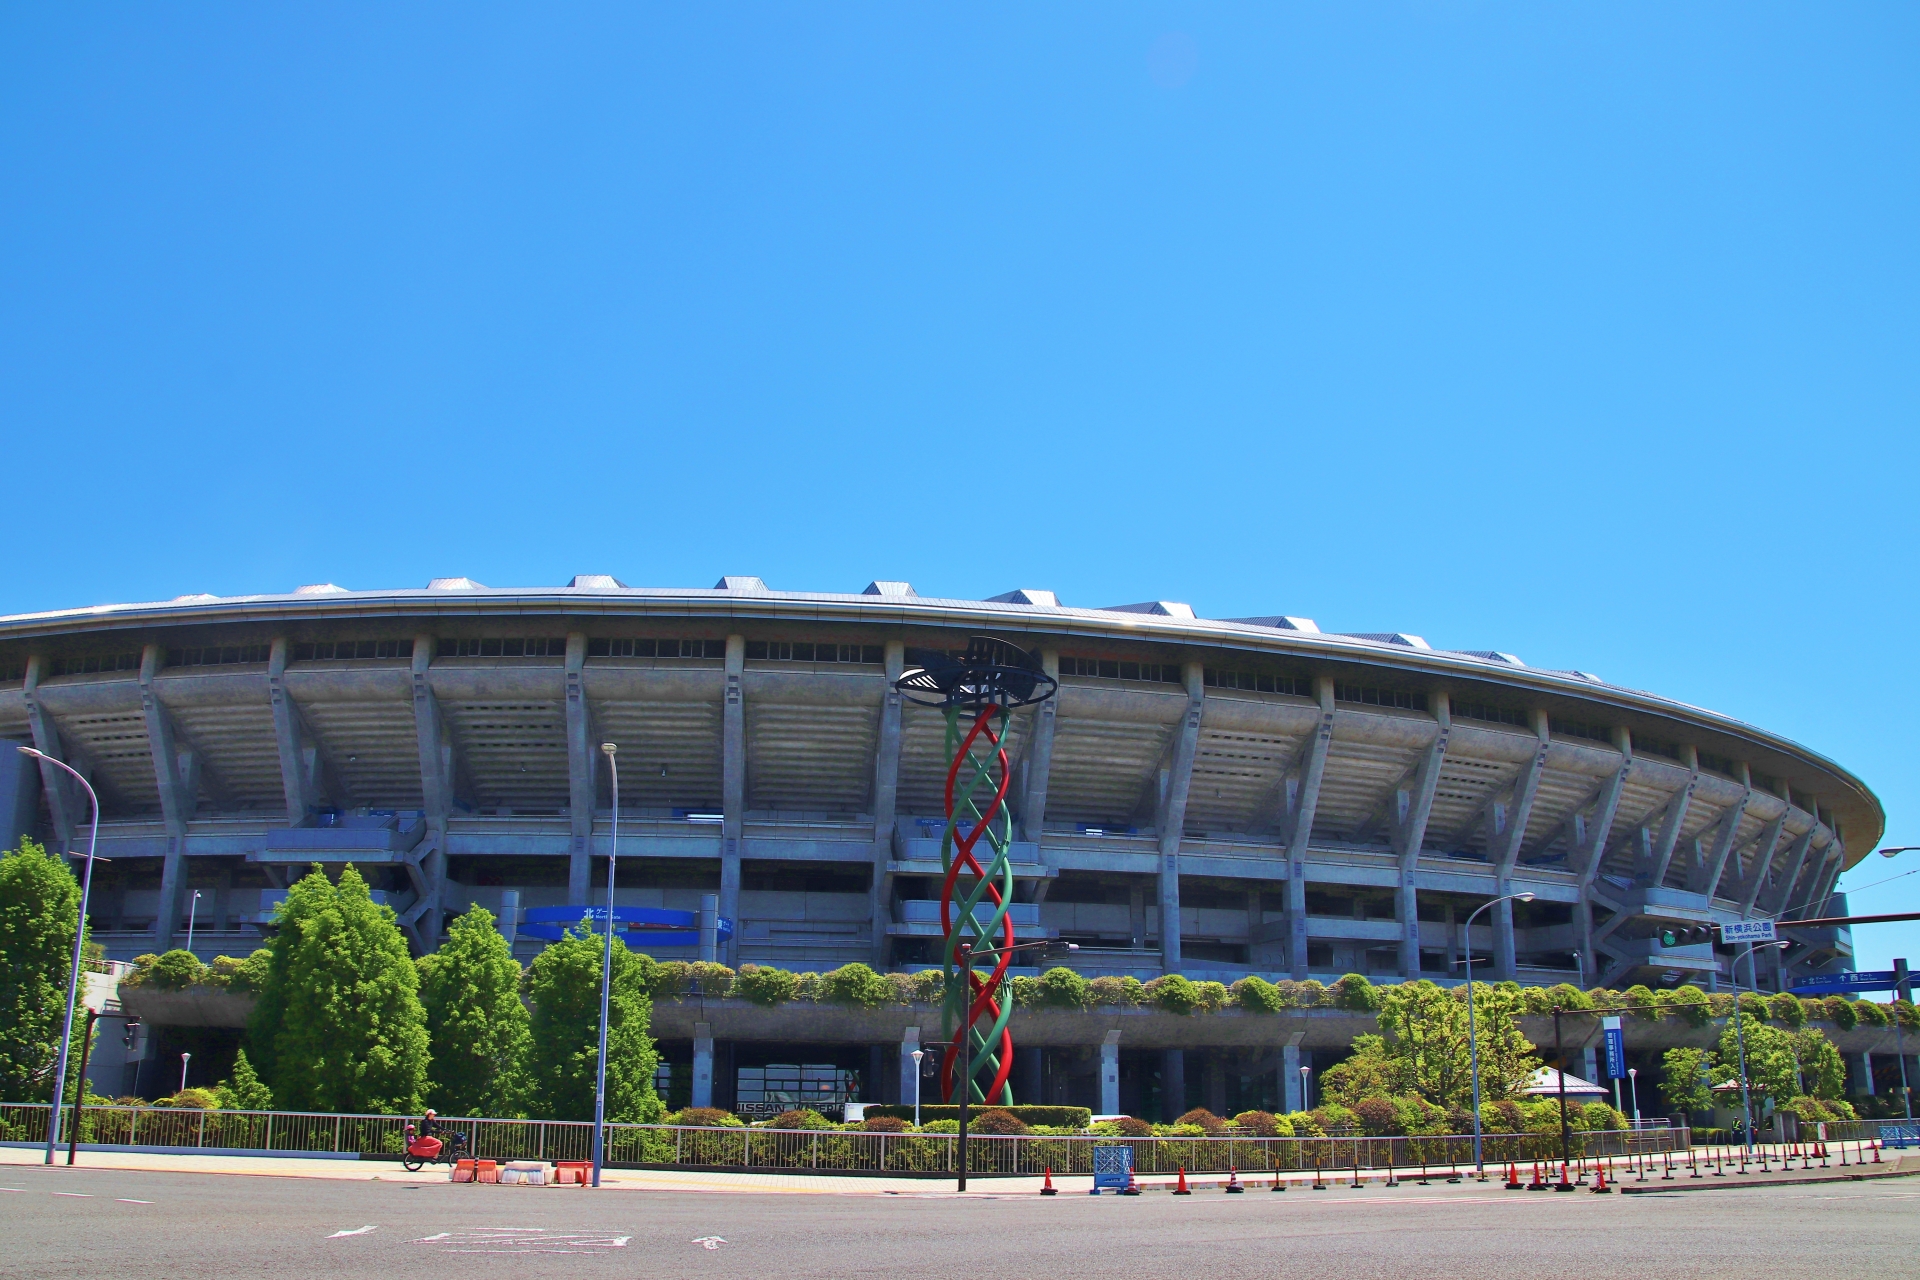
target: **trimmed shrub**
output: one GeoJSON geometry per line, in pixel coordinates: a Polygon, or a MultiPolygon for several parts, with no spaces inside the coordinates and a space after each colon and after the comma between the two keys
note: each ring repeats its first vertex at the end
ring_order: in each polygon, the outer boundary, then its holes
{"type": "Polygon", "coordinates": [[[748,964],[742,966],[733,979],[729,994],[764,1007],[772,1007],[794,1000],[797,983],[796,974],[780,969],[748,964]]]}
{"type": "Polygon", "coordinates": [[[1148,982],[1144,987],[1145,1001],[1158,1008],[1178,1015],[1187,1015],[1201,1007],[1202,997],[1197,985],[1183,975],[1167,974],[1148,982]]]}
{"type": "Polygon", "coordinates": [[[910,1131],[912,1126],[909,1121],[894,1116],[876,1115],[868,1115],[859,1122],[858,1128],[863,1132],[902,1133],[910,1131]]]}
{"type": "Polygon", "coordinates": [[[217,1110],[220,1106],[220,1099],[214,1090],[198,1087],[191,1087],[177,1091],[173,1095],[156,1100],[153,1105],[157,1108],[207,1110],[217,1110]]]}
{"type": "Polygon", "coordinates": [[[766,1122],[763,1127],[772,1129],[793,1130],[831,1130],[838,1127],[812,1108],[797,1108],[782,1112],[766,1122]]]}
{"type": "Polygon", "coordinates": [[[1218,981],[1208,980],[1195,984],[1199,1008],[1205,1012],[1217,1012],[1227,1007],[1231,1001],[1231,995],[1226,985],[1218,981]]]}
{"type": "Polygon", "coordinates": [[[271,953],[267,948],[259,948],[244,958],[217,956],[209,967],[205,982],[209,986],[243,994],[257,994],[265,988],[271,953]]]}
{"type": "Polygon", "coordinates": [[[822,976],[815,972],[807,971],[794,974],[795,983],[793,999],[797,1001],[816,1002],[822,998],[822,976]]]}
{"type": "Polygon", "coordinates": [[[1859,1018],[1852,1002],[1841,996],[1836,995],[1825,998],[1821,1003],[1823,1016],[1840,1030],[1845,1031],[1851,1030],[1858,1024],[1859,1018]]]}
{"type": "Polygon", "coordinates": [[[1020,1003],[1036,1007],[1072,1009],[1085,1009],[1090,1003],[1089,983],[1083,976],[1066,967],[1054,967],[1047,970],[1036,978],[1020,980],[1025,984],[1020,1003]]]}
{"type": "Polygon", "coordinates": [[[1023,1135],[1031,1133],[1030,1126],[1009,1110],[1004,1108],[991,1108],[979,1114],[977,1118],[970,1117],[969,1131],[993,1135],[1023,1135]]]}
{"type": "Polygon", "coordinates": [[[1659,1003],[1652,990],[1641,984],[1635,984],[1623,993],[1625,1003],[1637,1006],[1626,1015],[1640,1021],[1655,1021],[1659,1016],[1657,1009],[1659,1003]]]}
{"type": "MultiPolygon", "coordinates": [[[[1092,1118],[1088,1108],[1051,1105],[1015,1105],[996,1109],[1007,1111],[1027,1125],[1070,1128],[1077,1131],[1086,1127],[1092,1118]]],[[[915,1111],[911,1104],[877,1104],[867,1106],[865,1113],[868,1117],[889,1116],[911,1121],[915,1111]]],[[[958,1109],[957,1105],[928,1103],[919,1108],[923,1124],[938,1119],[951,1119],[957,1123],[958,1109]]],[[[983,1107],[969,1107],[971,1131],[972,1119],[984,1113],[983,1107]]]]}
{"type": "Polygon", "coordinates": [[[1179,1116],[1174,1123],[1178,1126],[1196,1125],[1209,1134],[1216,1132],[1225,1126],[1225,1121],[1205,1108],[1195,1108],[1179,1116]]]}
{"type": "Polygon", "coordinates": [[[930,969],[911,975],[913,1002],[939,1006],[944,1000],[945,975],[940,969],[930,969]]]}
{"type": "Polygon", "coordinates": [[[865,963],[853,962],[821,975],[819,1001],[867,1009],[878,1009],[892,1002],[892,986],[865,963]]]}
{"type": "Polygon", "coordinates": [[[1738,998],[1738,1007],[1741,1012],[1749,1015],[1762,1022],[1769,1022],[1772,1011],[1766,998],[1751,992],[1742,992],[1738,998]]]}
{"type": "Polygon", "coordinates": [[[1117,977],[1105,976],[1090,980],[1088,984],[1090,1000],[1093,1006],[1126,1007],[1135,1007],[1143,1002],[1145,987],[1139,980],[1130,976],[1117,977]]]}
{"type": "Polygon", "coordinates": [[[915,978],[910,974],[896,972],[883,975],[883,979],[891,989],[892,994],[891,1003],[904,1005],[915,1003],[917,996],[915,978]]]}
{"type": "Polygon", "coordinates": [[[1875,1002],[1867,1000],[1857,1000],[1852,1003],[1858,1024],[1879,1027],[1889,1026],[1889,1018],[1885,1007],[1875,1002]]]}
{"type": "Polygon", "coordinates": [[[722,1127],[737,1128],[744,1127],[744,1122],[732,1113],[722,1109],[709,1107],[687,1107],[666,1117],[666,1124],[701,1127],[722,1127]]]}
{"type": "Polygon", "coordinates": [[[161,955],[143,955],[137,958],[135,971],[122,980],[123,985],[142,987],[163,991],[182,991],[192,986],[205,984],[208,974],[207,968],[185,949],[173,949],[161,955]]]}
{"type": "Polygon", "coordinates": [[[1283,999],[1288,1001],[1291,1007],[1307,1008],[1324,1007],[1329,1004],[1327,988],[1315,978],[1297,981],[1285,980],[1277,984],[1282,993],[1283,999]]]}
{"type": "Polygon", "coordinates": [[[1251,975],[1235,982],[1229,990],[1233,999],[1243,1010],[1255,1013],[1279,1013],[1285,1006],[1280,988],[1256,975],[1251,975]]]}
{"type": "Polygon", "coordinates": [[[1699,1027],[1705,1026],[1711,1018],[1707,994],[1694,985],[1684,985],[1660,994],[1663,1004],[1678,1012],[1679,1016],[1690,1026],[1699,1027]]]}
{"type": "Polygon", "coordinates": [[[1570,1106],[1569,1113],[1576,1127],[1588,1131],[1623,1130],[1628,1127],[1626,1117],[1609,1103],[1595,1099],[1575,1109],[1570,1106]]]}
{"type": "Polygon", "coordinates": [[[1338,980],[1328,991],[1333,1007],[1357,1011],[1377,1011],[1380,1003],[1377,991],[1366,976],[1356,973],[1348,973],[1338,980]]]}
{"type": "Polygon", "coordinates": [[[1806,1010],[1798,996],[1788,992],[1782,992],[1773,996],[1767,1001],[1774,1022],[1791,1029],[1797,1029],[1803,1025],[1807,1016],[1806,1010]]]}
{"type": "Polygon", "coordinates": [[[1133,1116],[1123,1116],[1110,1123],[1120,1136],[1129,1137],[1145,1137],[1152,1136],[1153,1126],[1148,1122],[1133,1116]]]}
{"type": "Polygon", "coordinates": [[[1314,1112],[1296,1111],[1279,1118],[1282,1123],[1290,1127],[1295,1137],[1326,1137],[1327,1132],[1314,1112]]]}
{"type": "Polygon", "coordinates": [[[1399,1132],[1402,1128],[1400,1112],[1392,1099],[1377,1096],[1362,1099],[1355,1104],[1352,1110],[1362,1128],[1368,1135],[1377,1136],[1399,1132]]]}
{"type": "Polygon", "coordinates": [[[1271,1113],[1258,1110],[1251,1110],[1240,1113],[1233,1118],[1233,1124],[1253,1136],[1268,1137],[1282,1136],[1279,1131],[1281,1121],[1271,1113]]]}
{"type": "Polygon", "coordinates": [[[1324,1134],[1330,1134],[1337,1130],[1351,1130],[1359,1127],[1359,1119],[1354,1111],[1337,1103],[1327,1103],[1315,1109],[1310,1113],[1324,1134]]]}

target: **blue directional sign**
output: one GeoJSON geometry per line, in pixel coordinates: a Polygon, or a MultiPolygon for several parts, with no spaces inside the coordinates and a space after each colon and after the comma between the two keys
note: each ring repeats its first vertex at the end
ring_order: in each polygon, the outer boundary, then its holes
{"type": "Polygon", "coordinates": [[[1789,989],[1793,995],[1828,995],[1867,991],[1892,990],[1897,986],[1898,976],[1895,971],[1876,971],[1846,972],[1809,978],[1805,983],[1789,989]]]}
{"type": "MultiPolygon", "coordinates": [[[[698,912],[658,908],[615,906],[613,910],[613,933],[630,947],[697,947],[700,941],[698,912]]],[[[604,905],[527,908],[519,931],[529,937],[558,941],[571,929],[586,921],[595,935],[606,931],[607,909],[604,905]]],[[[718,938],[723,941],[732,937],[733,921],[723,917],[718,920],[718,938]]]]}
{"type": "Polygon", "coordinates": [[[1626,1078],[1627,1070],[1624,1052],[1624,1034],[1620,1018],[1616,1015],[1603,1018],[1603,1026],[1607,1077],[1615,1080],[1626,1078]]]}

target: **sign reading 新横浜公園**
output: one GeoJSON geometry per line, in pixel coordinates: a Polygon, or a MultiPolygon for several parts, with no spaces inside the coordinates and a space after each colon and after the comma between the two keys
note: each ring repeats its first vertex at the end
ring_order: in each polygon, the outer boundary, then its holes
{"type": "Polygon", "coordinates": [[[1723,945],[1772,942],[1777,940],[1775,922],[1769,919],[1724,923],[1719,926],[1720,940],[1723,945]]]}

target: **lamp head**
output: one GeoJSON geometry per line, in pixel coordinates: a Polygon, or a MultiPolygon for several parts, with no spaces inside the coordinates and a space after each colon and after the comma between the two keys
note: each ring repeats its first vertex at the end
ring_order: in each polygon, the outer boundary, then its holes
{"type": "Polygon", "coordinates": [[[925,1055],[924,1050],[916,1049],[911,1052],[910,1056],[917,1064],[921,1062],[925,1055]]]}
{"type": "Polygon", "coordinates": [[[34,759],[39,759],[44,758],[42,752],[30,746],[24,745],[20,745],[16,748],[20,753],[34,759]]]}
{"type": "Polygon", "coordinates": [[[610,758],[616,754],[617,748],[617,744],[610,742],[603,742],[600,746],[601,751],[610,758]]]}
{"type": "MultiPolygon", "coordinates": [[[[1918,847],[1891,847],[1882,849],[1878,851],[1882,856],[1890,858],[1904,852],[1913,851],[1918,847]]],[[[22,747],[23,751],[28,749],[22,747]]]]}
{"type": "Polygon", "coordinates": [[[1533,892],[1522,892],[1515,895],[1514,896],[1517,901],[1523,902],[1530,902],[1534,900],[1536,896],[1533,892]]]}

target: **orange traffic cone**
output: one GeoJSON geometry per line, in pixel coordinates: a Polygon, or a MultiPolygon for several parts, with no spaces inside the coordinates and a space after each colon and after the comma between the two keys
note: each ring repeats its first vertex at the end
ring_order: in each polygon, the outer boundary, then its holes
{"type": "Polygon", "coordinates": [[[1526,1189],[1531,1190],[1544,1190],[1546,1186],[1541,1176],[1540,1162],[1536,1161],[1533,1165],[1532,1181],[1528,1185],[1526,1189]]]}
{"type": "Polygon", "coordinates": [[[1877,1140],[1871,1144],[1873,1152],[1873,1159],[1872,1163],[1877,1164],[1882,1163],[1881,1154],[1881,1145],[1877,1140]]]}
{"type": "Polygon", "coordinates": [[[1128,1173],[1128,1183],[1126,1188],[1119,1193],[1125,1196],[1137,1196],[1141,1194],[1133,1168],[1129,1164],[1128,1173]]]}
{"type": "Polygon", "coordinates": [[[1518,1178],[1516,1164],[1509,1162],[1505,1184],[1506,1189],[1521,1189],[1523,1185],[1518,1178]]]}
{"type": "Polygon", "coordinates": [[[1045,1168],[1045,1179],[1043,1187],[1039,1193],[1044,1196],[1055,1196],[1057,1192],[1052,1182],[1051,1175],[1051,1171],[1050,1166],[1045,1168]]]}
{"type": "Polygon", "coordinates": [[[1595,1172],[1595,1179],[1589,1191],[1598,1194],[1608,1194],[1612,1192],[1613,1188],[1607,1184],[1605,1169],[1601,1166],[1597,1166],[1595,1172]]]}
{"type": "Polygon", "coordinates": [[[1178,1170],[1178,1178],[1177,1185],[1172,1194],[1177,1195],[1191,1195],[1183,1165],[1178,1170]]]}
{"type": "Polygon", "coordinates": [[[1240,1183],[1237,1177],[1237,1167],[1230,1166],[1230,1174],[1229,1181],[1224,1188],[1224,1192],[1228,1194],[1243,1194],[1245,1189],[1240,1183]]]}

